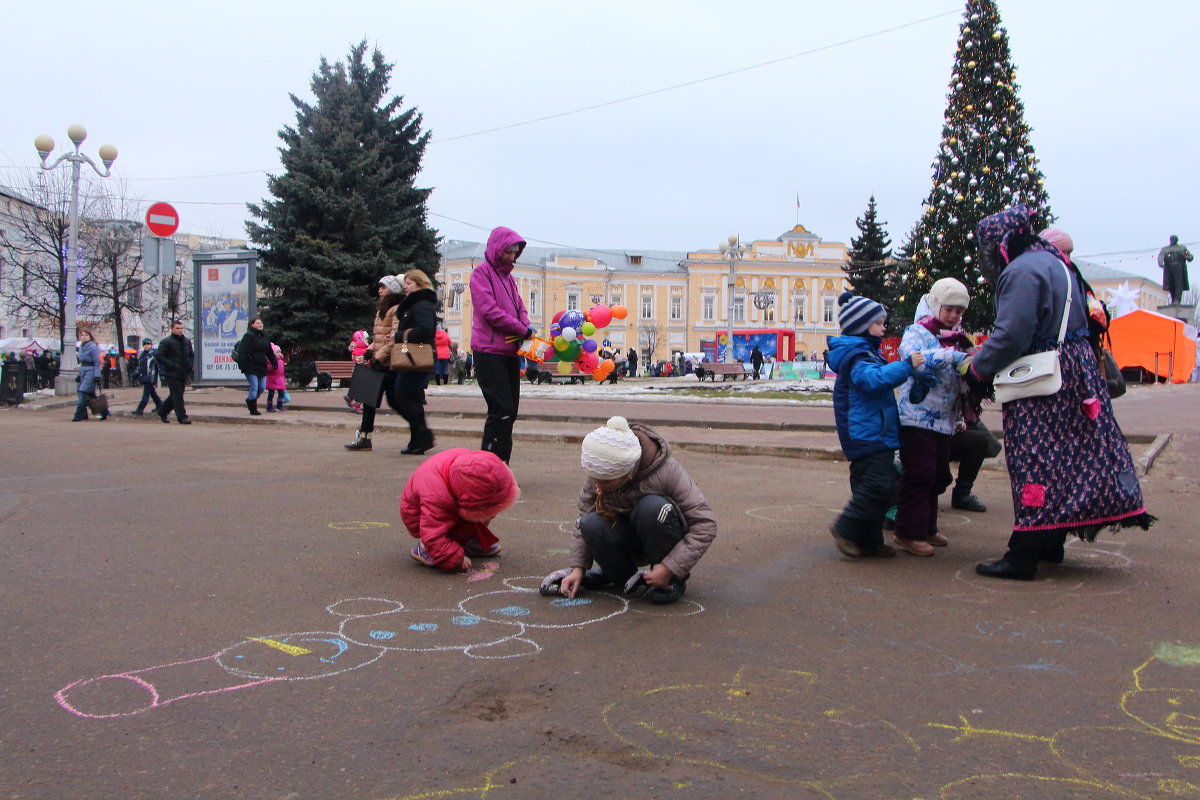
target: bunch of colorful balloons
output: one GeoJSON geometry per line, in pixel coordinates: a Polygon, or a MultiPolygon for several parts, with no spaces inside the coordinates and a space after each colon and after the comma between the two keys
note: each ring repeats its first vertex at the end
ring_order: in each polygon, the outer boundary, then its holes
{"type": "Polygon", "coordinates": [[[602,304],[596,304],[586,311],[569,310],[556,313],[550,326],[551,342],[558,360],[557,371],[561,374],[571,373],[573,363],[581,372],[590,373],[596,381],[605,380],[616,366],[611,358],[601,359],[598,353],[599,345],[591,337],[608,326],[613,319],[624,320],[629,312],[624,305],[609,306],[602,304]]]}

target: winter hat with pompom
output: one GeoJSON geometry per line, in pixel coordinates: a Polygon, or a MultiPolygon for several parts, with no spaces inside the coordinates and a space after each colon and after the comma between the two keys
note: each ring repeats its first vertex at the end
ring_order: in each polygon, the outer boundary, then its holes
{"type": "Polygon", "coordinates": [[[587,435],[582,442],[581,459],[581,466],[585,473],[596,480],[605,480],[619,477],[629,474],[637,465],[642,455],[641,444],[636,434],[631,430],[628,422],[624,417],[614,416],[602,427],[596,429],[587,435]]]}
{"type": "Polygon", "coordinates": [[[860,336],[866,334],[870,326],[876,321],[886,317],[886,311],[881,304],[868,298],[855,295],[847,290],[837,299],[840,307],[838,315],[839,326],[843,334],[860,336]]]}

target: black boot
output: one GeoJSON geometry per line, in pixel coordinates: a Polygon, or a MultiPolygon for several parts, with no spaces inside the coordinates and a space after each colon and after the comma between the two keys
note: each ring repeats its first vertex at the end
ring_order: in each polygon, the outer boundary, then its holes
{"type": "Polygon", "coordinates": [[[361,431],[357,431],[355,440],[345,445],[345,449],[357,451],[370,451],[372,447],[369,433],[365,433],[361,431]]]}
{"type": "Polygon", "coordinates": [[[401,454],[423,454],[434,447],[435,440],[435,436],[431,429],[424,428],[419,430],[415,430],[408,446],[401,450],[401,454]]]}
{"type": "Polygon", "coordinates": [[[258,411],[257,404],[257,400],[247,399],[245,402],[251,416],[261,416],[261,412],[258,411]]]}

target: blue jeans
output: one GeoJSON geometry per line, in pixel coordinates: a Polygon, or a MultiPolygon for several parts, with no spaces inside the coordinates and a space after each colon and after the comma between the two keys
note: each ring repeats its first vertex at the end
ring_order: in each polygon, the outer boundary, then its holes
{"type": "Polygon", "coordinates": [[[248,391],[247,400],[256,400],[265,390],[265,385],[266,377],[247,374],[246,376],[248,383],[248,391]]]}

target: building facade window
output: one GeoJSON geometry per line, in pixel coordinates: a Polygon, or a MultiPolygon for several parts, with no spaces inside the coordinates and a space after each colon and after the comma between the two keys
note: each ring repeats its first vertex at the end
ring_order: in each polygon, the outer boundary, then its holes
{"type": "Polygon", "coordinates": [[[579,294],[575,292],[571,292],[567,294],[567,310],[579,310],[579,294]]]}
{"type": "Polygon", "coordinates": [[[795,323],[802,324],[807,322],[807,293],[799,292],[793,295],[793,319],[795,323]]]}
{"type": "Polygon", "coordinates": [[[677,295],[671,297],[670,315],[670,319],[674,321],[678,321],[682,319],[682,297],[677,295]]]}
{"type": "Polygon", "coordinates": [[[822,298],[822,308],[823,306],[822,318],[824,323],[829,324],[834,323],[836,319],[835,309],[836,299],[831,296],[826,296],[822,298]]]}
{"type": "Polygon", "coordinates": [[[714,322],[715,318],[715,297],[712,295],[705,295],[702,299],[702,321],[709,323],[714,322]]]}
{"type": "Polygon", "coordinates": [[[641,319],[648,320],[652,318],[653,298],[651,295],[643,295],[641,298],[641,319]]]}
{"type": "Polygon", "coordinates": [[[539,308],[539,293],[537,289],[531,289],[529,295],[529,303],[528,312],[531,317],[537,316],[539,313],[538,306],[539,308]]]}
{"type": "Polygon", "coordinates": [[[745,322],[745,299],[740,297],[734,299],[734,322],[745,322]]]}

